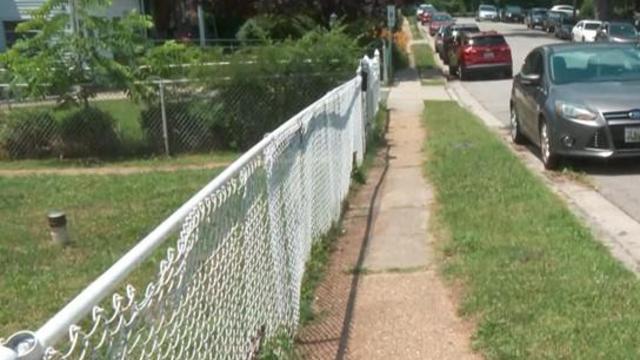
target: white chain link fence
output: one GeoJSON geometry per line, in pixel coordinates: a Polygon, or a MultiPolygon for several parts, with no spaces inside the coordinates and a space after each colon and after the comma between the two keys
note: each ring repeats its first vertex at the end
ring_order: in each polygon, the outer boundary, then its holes
{"type": "Polygon", "coordinates": [[[261,343],[281,333],[293,336],[299,320],[300,292],[305,268],[313,242],[321,238],[339,220],[343,202],[348,194],[354,162],[360,164],[365,151],[366,135],[378,108],[379,92],[379,55],[372,59],[364,58],[356,77],[333,90],[279,127],[248,151],[154,230],[36,332],[21,331],[0,343],[0,359],[254,359],[261,343]],[[124,295],[114,293],[152,252],[168,241],[175,243],[168,249],[156,275],[143,291],[128,284],[124,295]],[[110,297],[111,305],[107,307],[104,300],[110,297]]]}

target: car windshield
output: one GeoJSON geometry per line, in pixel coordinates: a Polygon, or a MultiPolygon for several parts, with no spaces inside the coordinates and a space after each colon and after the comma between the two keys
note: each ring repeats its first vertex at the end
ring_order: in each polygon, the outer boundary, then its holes
{"type": "Polygon", "coordinates": [[[479,10],[484,11],[496,11],[496,8],[494,6],[488,5],[481,5],[479,8],[479,10]]]}
{"type": "Polygon", "coordinates": [[[635,29],[632,25],[628,24],[610,24],[609,29],[610,35],[614,36],[627,37],[633,37],[637,36],[637,33],[635,29]]]}
{"type": "Polygon", "coordinates": [[[433,21],[440,22],[444,21],[448,21],[452,20],[452,17],[450,15],[446,14],[437,14],[433,16],[433,21]]]}
{"type": "Polygon", "coordinates": [[[508,12],[515,13],[519,13],[523,10],[520,7],[516,6],[506,6],[505,10],[508,12]]]}
{"type": "Polygon", "coordinates": [[[640,80],[640,50],[634,46],[626,47],[608,47],[586,48],[563,50],[552,54],[550,58],[551,70],[551,75],[553,82],[557,84],[580,83],[588,83],[612,81],[635,81],[640,80]]]}
{"type": "Polygon", "coordinates": [[[486,46],[501,45],[506,43],[504,37],[500,35],[493,35],[491,36],[477,36],[469,39],[465,42],[469,45],[480,46],[486,46]]]}
{"type": "Polygon", "coordinates": [[[532,14],[536,16],[543,16],[548,12],[545,10],[535,10],[531,12],[533,13],[532,14]]]}
{"type": "Polygon", "coordinates": [[[596,23],[586,23],[584,27],[587,30],[595,30],[599,28],[600,24],[596,23]]]}

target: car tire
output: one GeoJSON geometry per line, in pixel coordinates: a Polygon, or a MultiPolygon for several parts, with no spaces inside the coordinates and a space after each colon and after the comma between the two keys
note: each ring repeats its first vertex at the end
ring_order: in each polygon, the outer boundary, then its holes
{"type": "Polygon", "coordinates": [[[458,67],[456,66],[449,65],[449,75],[453,76],[457,76],[458,74],[458,67]]]}
{"type": "Polygon", "coordinates": [[[469,80],[470,76],[469,71],[463,66],[459,66],[458,70],[457,70],[459,77],[461,81],[465,81],[469,80]]]}
{"type": "Polygon", "coordinates": [[[550,129],[546,121],[543,118],[540,122],[540,145],[541,159],[545,169],[550,170],[554,170],[558,168],[559,162],[559,156],[553,151],[552,145],[550,129]]]}
{"type": "Polygon", "coordinates": [[[511,126],[510,131],[511,139],[514,144],[521,145],[525,143],[526,139],[521,131],[519,119],[517,115],[517,111],[514,105],[511,105],[510,113],[511,112],[510,118],[511,126]]]}

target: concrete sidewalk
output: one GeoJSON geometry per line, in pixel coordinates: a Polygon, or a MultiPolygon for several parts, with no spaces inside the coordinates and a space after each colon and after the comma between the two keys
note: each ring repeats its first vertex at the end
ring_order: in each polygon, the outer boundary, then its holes
{"type": "Polygon", "coordinates": [[[426,87],[421,85],[415,70],[410,69],[397,74],[395,87],[391,88],[387,104],[391,112],[389,128],[387,139],[390,146],[390,158],[389,169],[383,184],[376,208],[372,233],[365,253],[363,274],[358,286],[346,359],[474,359],[479,357],[470,350],[470,336],[472,329],[457,317],[455,305],[435,269],[433,240],[429,230],[429,220],[433,193],[423,174],[423,148],[425,132],[421,122],[424,109],[424,100],[450,100],[443,86],[426,87]]]}

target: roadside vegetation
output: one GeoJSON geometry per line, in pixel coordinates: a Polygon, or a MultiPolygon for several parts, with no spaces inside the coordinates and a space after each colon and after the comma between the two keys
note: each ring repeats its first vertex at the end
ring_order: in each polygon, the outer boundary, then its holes
{"type": "MultiPolygon", "coordinates": [[[[0,216],[3,220],[0,224],[0,305],[0,334],[7,336],[21,329],[35,329],[114,262],[214,176],[220,170],[183,170],[172,172],[154,172],[130,175],[34,176],[9,178],[0,176],[0,216]],[[48,231],[47,210],[60,209],[67,213],[72,244],[63,248],[51,243],[48,231]]],[[[145,285],[156,271],[163,254],[159,254],[130,279],[134,285],[145,285]]]]}
{"type": "Polygon", "coordinates": [[[640,353],[640,332],[636,331],[640,320],[640,284],[635,276],[611,256],[608,251],[568,209],[561,199],[556,196],[517,159],[496,136],[489,131],[472,115],[453,102],[430,102],[426,103],[425,125],[428,133],[425,149],[427,158],[426,171],[437,192],[437,225],[445,239],[442,248],[445,274],[462,285],[461,312],[476,323],[473,346],[489,359],[573,358],[604,359],[637,358],[640,353]]]}

